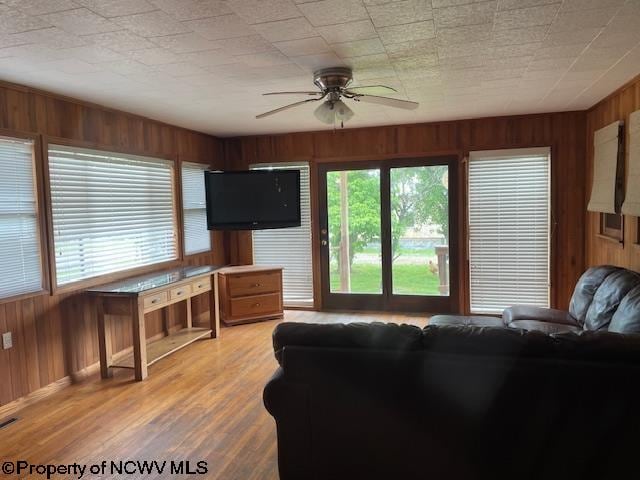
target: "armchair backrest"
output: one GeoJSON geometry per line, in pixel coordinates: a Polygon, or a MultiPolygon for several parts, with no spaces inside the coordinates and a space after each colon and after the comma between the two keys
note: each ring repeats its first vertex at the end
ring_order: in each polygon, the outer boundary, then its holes
{"type": "Polygon", "coordinates": [[[587,330],[595,331],[607,328],[613,316],[616,312],[621,302],[629,292],[633,288],[639,284],[640,276],[629,270],[621,269],[608,275],[597,290],[594,296],[586,315],[584,327],[587,330]]]}
{"type": "Polygon", "coordinates": [[[624,298],[618,307],[609,325],[608,329],[610,332],[621,333],[640,333],[640,285],[632,289],[624,298]]]}
{"type": "Polygon", "coordinates": [[[596,266],[588,269],[581,277],[577,283],[571,300],[569,312],[585,330],[598,330],[607,329],[615,316],[616,320],[612,331],[630,333],[629,328],[634,329],[633,333],[640,333],[640,320],[636,327],[628,323],[629,317],[640,314],[640,300],[637,304],[631,300],[624,303],[625,308],[617,314],[620,306],[630,292],[640,285],[640,274],[623,268],[612,266],[596,266]]]}

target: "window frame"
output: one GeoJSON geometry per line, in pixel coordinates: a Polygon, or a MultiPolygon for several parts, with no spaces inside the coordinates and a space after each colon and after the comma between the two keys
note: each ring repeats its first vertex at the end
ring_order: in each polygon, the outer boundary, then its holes
{"type": "Polygon", "coordinates": [[[182,172],[184,163],[201,165],[207,169],[211,169],[213,167],[208,163],[198,161],[191,157],[179,156],[176,169],[179,194],[179,210],[180,214],[179,223],[180,227],[179,232],[182,258],[185,259],[207,254],[213,254],[215,248],[214,245],[214,240],[213,231],[209,231],[210,244],[209,249],[192,253],[186,253],[185,226],[185,218],[184,197],[182,172]]]}
{"type": "Polygon", "coordinates": [[[90,149],[103,152],[152,157],[171,162],[172,174],[173,217],[176,228],[176,258],[168,261],[123,270],[76,281],[58,286],[54,243],[52,204],[50,200],[46,202],[46,220],[48,232],[47,238],[48,252],[48,267],[52,294],[58,294],[77,290],[159,270],[180,267],[184,258],[183,252],[180,211],[178,206],[181,201],[179,179],[177,172],[178,159],[176,155],[169,155],[154,151],[126,149],[115,146],[43,135],[42,142],[43,173],[45,198],[51,199],[51,190],[49,160],[48,154],[50,145],[90,149]]]}
{"type": "Polygon", "coordinates": [[[621,244],[624,244],[625,216],[622,214],[599,213],[599,224],[598,237],[599,237],[605,240],[621,244]],[[607,216],[613,216],[620,216],[620,229],[611,228],[607,226],[606,222],[607,216]]]}
{"type": "Polygon", "coordinates": [[[40,135],[16,130],[0,128],[0,136],[22,140],[31,140],[33,144],[32,167],[33,174],[34,192],[35,210],[37,230],[37,235],[39,246],[39,257],[41,268],[41,289],[7,297],[0,297],[0,305],[24,299],[51,294],[51,289],[48,257],[48,241],[46,216],[46,195],[44,187],[44,170],[42,154],[42,139],[40,135]]]}

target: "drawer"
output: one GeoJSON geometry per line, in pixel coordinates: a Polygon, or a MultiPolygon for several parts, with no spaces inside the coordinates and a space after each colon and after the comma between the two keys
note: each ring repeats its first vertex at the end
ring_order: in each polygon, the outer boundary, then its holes
{"type": "Polygon", "coordinates": [[[143,298],[143,305],[145,310],[150,309],[156,308],[164,304],[168,301],[168,295],[166,291],[162,291],[164,292],[159,292],[155,294],[147,296],[143,298]]]}
{"type": "Polygon", "coordinates": [[[228,276],[227,281],[230,297],[237,297],[262,294],[266,293],[279,292],[281,289],[281,276],[280,272],[259,272],[261,273],[228,276]]]}
{"type": "Polygon", "coordinates": [[[249,317],[273,313],[277,313],[281,312],[280,293],[276,293],[272,294],[262,295],[250,297],[230,299],[231,317],[249,317]]]}
{"type": "Polygon", "coordinates": [[[191,288],[193,293],[200,293],[205,292],[211,290],[211,277],[207,277],[196,281],[191,284],[191,288]]]}
{"type": "Polygon", "coordinates": [[[187,284],[179,287],[174,288],[170,290],[169,295],[170,300],[174,300],[189,297],[191,293],[191,285],[187,284]]]}

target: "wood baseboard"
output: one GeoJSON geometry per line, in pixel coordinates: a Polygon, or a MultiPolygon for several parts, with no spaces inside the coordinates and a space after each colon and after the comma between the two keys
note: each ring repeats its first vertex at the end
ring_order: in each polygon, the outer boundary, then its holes
{"type": "Polygon", "coordinates": [[[13,415],[18,411],[32,404],[50,396],[64,389],[72,384],[72,379],[69,375],[61,379],[54,382],[25,396],[20,398],[0,407],[0,419],[13,415]]]}
{"type": "Polygon", "coordinates": [[[99,361],[95,363],[90,365],[82,369],[72,373],[70,376],[73,384],[82,382],[83,381],[100,371],[100,366],[99,361]]]}
{"type": "MultiPolygon", "coordinates": [[[[73,384],[81,382],[92,376],[99,374],[100,370],[100,363],[97,362],[60,379],[23,397],[15,400],[5,405],[0,405],[0,420],[6,417],[14,414],[25,407],[56,393],[73,384]]],[[[114,360],[121,358],[132,352],[133,347],[130,347],[114,354],[114,360]]],[[[146,342],[152,342],[160,339],[164,337],[164,331],[152,337],[148,338],[146,342]]]]}

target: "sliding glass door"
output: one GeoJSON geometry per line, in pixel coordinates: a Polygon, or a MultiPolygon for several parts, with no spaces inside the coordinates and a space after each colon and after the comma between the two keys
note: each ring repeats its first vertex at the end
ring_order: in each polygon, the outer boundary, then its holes
{"type": "Polygon", "coordinates": [[[391,167],[390,175],[392,292],[396,295],[449,296],[449,198],[448,191],[449,169],[447,165],[430,165],[432,166],[391,167]]]}
{"type": "Polygon", "coordinates": [[[450,247],[455,252],[455,245],[450,245],[451,230],[455,225],[456,158],[450,158],[399,160],[331,164],[321,165],[319,175],[319,190],[323,307],[327,309],[443,312],[458,311],[456,256],[449,256],[450,247]]]}
{"type": "Polygon", "coordinates": [[[381,226],[380,171],[377,167],[372,169],[329,171],[326,174],[327,196],[328,232],[326,236],[328,241],[330,281],[329,288],[330,293],[351,294],[365,294],[380,295],[383,291],[382,281],[381,242],[381,226]]]}

